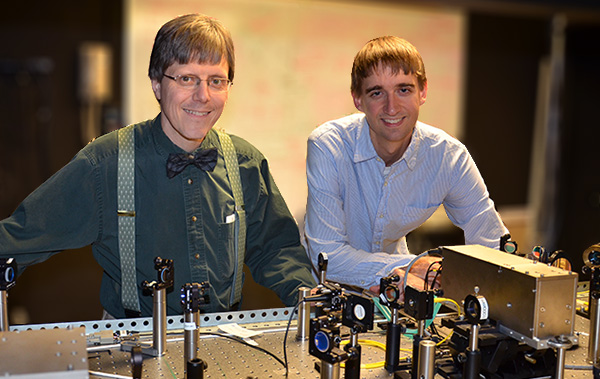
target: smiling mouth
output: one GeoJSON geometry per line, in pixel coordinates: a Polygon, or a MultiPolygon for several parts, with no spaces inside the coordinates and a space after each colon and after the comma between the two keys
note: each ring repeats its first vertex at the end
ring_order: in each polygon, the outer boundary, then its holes
{"type": "Polygon", "coordinates": [[[205,116],[209,114],[211,112],[205,112],[195,111],[187,109],[184,109],[185,112],[192,115],[197,116],[205,116]]]}
{"type": "Polygon", "coordinates": [[[397,124],[403,121],[404,117],[400,117],[398,118],[382,118],[383,121],[388,124],[397,124]]]}

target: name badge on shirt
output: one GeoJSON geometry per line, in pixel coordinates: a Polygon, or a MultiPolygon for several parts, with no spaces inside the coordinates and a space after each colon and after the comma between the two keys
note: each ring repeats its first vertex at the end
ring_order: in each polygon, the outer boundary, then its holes
{"type": "Polygon", "coordinates": [[[225,223],[227,224],[235,222],[236,218],[235,212],[234,214],[232,214],[228,216],[226,216],[225,223]]]}

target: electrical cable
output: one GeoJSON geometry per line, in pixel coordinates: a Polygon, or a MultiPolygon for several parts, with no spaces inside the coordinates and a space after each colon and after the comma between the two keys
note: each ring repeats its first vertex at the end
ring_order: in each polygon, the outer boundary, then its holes
{"type": "Polygon", "coordinates": [[[433,277],[432,283],[436,283],[437,281],[438,276],[439,276],[442,271],[442,270],[441,266],[437,271],[436,269],[436,274],[434,275],[434,279],[433,277]]]}
{"type": "MultiPolygon", "coordinates": [[[[358,339],[358,343],[364,345],[377,347],[385,351],[387,346],[383,343],[377,341],[369,340],[358,339]]],[[[361,362],[360,369],[371,369],[383,367],[385,365],[385,361],[363,364],[361,362]]],[[[350,341],[345,340],[340,343],[340,345],[346,344],[350,341]]],[[[345,364],[343,362],[339,365],[342,367],[345,367],[345,364]]]]}
{"type": "Polygon", "coordinates": [[[449,298],[437,297],[434,300],[435,303],[449,303],[453,304],[456,308],[457,313],[459,317],[463,315],[461,309],[460,305],[454,300],[449,298]]]}
{"type": "Polygon", "coordinates": [[[177,377],[168,361],[166,359],[164,355],[163,354],[162,359],[164,364],[166,364],[170,372],[174,379],[177,379],[177,377]]]}
{"type": "Polygon", "coordinates": [[[431,255],[436,254],[440,256],[441,256],[439,248],[435,249],[428,250],[418,255],[411,260],[411,262],[407,265],[405,269],[405,273],[403,283],[403,287],[401,288],[405,289],[407,285],[408,275],[409,272],[412,267],[417,260],[427,255],[431,255]]]}
{"type": "Polygon", "coordinates": [[[434,289],[432,288],[435,286],[436,280],[439,275],[441,271],[441,261],[433,261],[428,267],[425,274],[424,286],[424,290],[434,289]],[[429,282],[428,277],[429,279],[429,274],[435,271],[435,274],[433,278],[431,283],[431,287],[429,289],[429,282]],[[434,265],[436,265],[437,263],[440,267],[436,270],[432,269],[434,265]]]}
{"type": "Polygon", "coordinates": [[[283,366],[287,369],[287,365],[278,357],[273,353],[261,347],[250,344],[242,339],[238,337],[221,333],[213,332],[199,332],[199,335],[211,335],[219,337],[227,338],[240,343],[244,345],[255,349],[269,355],[275,359],[283,366]]]}
{"type": "Polygon", "coordinates": [[[299,301],[298,301],[291,313],[286,329],[284,336],[283,345],[284,361],[285,373],[285,377],[289,376],[288,375],[288,365],[287,356],[286,343],[289,330],[293,317],[300,305],[306,301],[307,300],[303,299],[299,301]]]}
{"type": "MultiPolygon", "coordinates": [[[[441,304],[446,303],[450,303],[454,305],[456,309],[458,316],[462,316],[461,308],[457,302],[451,299],[447,298],[436,297],[434,300],[435,305],[434,308],[434,312],[432,318],[426,321],[426,328],[429,328],[431,326],[441,307],[441,304]]],[[[391,321],[391,316],[388,305],[381,304],[377,297],[373,297],[373,300],[376,306],[381,312],[388,321],[391,321]]],[[[416,329],[408,329],[404,334],[411,337],[418,332],[416,329]]],[[[443,341],[444,341],[449,337],[447,336],[443,341]]]]}
{"type": "Polygon", "coordinates": [[[380,302],[379,297],[372,297],[372,301],[373,300],[375,305],[386,319],[388,322],[391,321],[391,313],[388,307],[380,302]]]}
{"type": "Polygon", "coordinates": [[[442,340],[437,343],[437,347],[438,346],[442,344],[448,340],[453,334],[453,330],[451,330],[449,334],[442,339],[442,340]]]}
{"type": "Polygon", "coordinates": [[[565,364],[565,369],[574,370],[593,370],[594,366],[592,365],[573,365],[565,364]]]}
{"type": "MultiPolygon", "coordinates": [[[[306,300],[304,299],[298,302],[291,313],[286,329],[283,341],[283,346],[284,360],[283,362],[269,352],[265,351],[267,353],[275,357],[285,368],[285,377],[289,376],[288,375],[287,348],[286,345],[287,337],[293,317],[299,307],[306,300]]],[[[431,326],[443,302],[444,303],[451,303],[455,306],[459,316],[462,314],[461,309],[457,302],[448,298],[435,298],[434,301],[435,304],[433,317],[426,322],[426,327],[431,326]]],[[[375,305],[381,312],[385,318],[389,321],[391,320],[391,313],[388,306],[381,304],[378,297],[373,297],[372,299],[375,305]]],[[[376,341],[359,339],[358,342],[364,345],[373,346],[386,350],[386,344],[376,341]]],[[[370,369],[383,367],[385,365],[385,361],[366,364],[361,364],[361,368],[366,369],[370,369]]],[[[453,332],[452,331],[440,341],[436,344],[439,346],[450,338],[453,332]]],[[[421,257],[437,250],[433,250],[421,254],[414,259],[410,266],[420,257],[421,257]]],[[[407,335],[411,336],[416,334],[417,330],[407,330],[407,335]]],[[[400,351],[411,353],[413,349],[401,348],[400,351]]],[[[340,345],[347,344],[349,340],[345,340],[340,343],[340,345]]],[[[428,271],[435,264],[441,262],[433,262],[428,269],[428,271]]],[[[245,344],[245,342],[237,339],[235,339],[245,344]]],[[[341,363],[341,367],[344,367],[344,363],[341,363]]],[[[407,272],[411,268],[408,267],[407,272]]],[[[256,347],[248,344],[248,346],[256,347]]],[[[439,271],[435,274],[438,275],[439,271]]]]}
{"type": "Polygon", "coordinates": [[[435,323],[432,323],[429,328],[431,330],[431,334],[434,335],[440,336],[440,334],[437,330],[437,326],[436,328],[435,323]]]}
{"type": "MultiPolygon", "coordinates": [[[[287,348],[286,344],[291,322],[298,308],[306,300],[301,300],[296,305],[292,311],[286,327],[283,342],[283,347],[284,359],[283,361],[273,353],[260,347],[252,345],[237,337],[219,333],[211,332],[200,332],[199,335],[212,335],[227,338],[233,340],[260,351],[271,356],[279,362],[285,369],[285,377],[288,377],[289,371],[287,357],[287,348]]],[[[376,341],[359,339],[358,343],[368,346],[373,346],[386,351],[386,344],[376,341]]],[[[461,315],[460,307],[456,301],[446,298],[435,298],[434,303],[442,303],[449,302],[456,306],[458,314],[461,315]]],[[[373,369],[385,366],[385,361],[365,364],[361,364],[361,369],[373,369]]],[[[389,311],[388,307],[381,304],[376,296],[373,299],[376,305],[387,319],[389,311]]],[[[428,322],[427,326],[431,325],[442,304],[436,304],[433,317],[428,322]]],[[[453,332],[452,331],[446,336],[436,344],[440,345],[450,338],[453,332]]],[[[411,354],[412,349],[402,348],[399,350],[411,354]]],[[[405,333],[409,335],[417,332],[411,330],[405,333]]],[[[349,340],[343,340],[340,344],[347,344],[349,340]]],[[[343,362],[340,367],[344,367],[343,362]]]]}

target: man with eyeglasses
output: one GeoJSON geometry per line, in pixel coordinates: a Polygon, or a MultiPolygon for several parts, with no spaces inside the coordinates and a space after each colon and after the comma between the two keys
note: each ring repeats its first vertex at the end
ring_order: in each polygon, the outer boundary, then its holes
{"type": "Polygon", "coordinates": [[[425,102],[428,88],[424,64],[418,50],[406,40],[391,35],[370,40],[356,55],[351,73],[351,94],[356,108],[362,112],[325,123],[314,130],[308,140],[307,165],[308,194],[305,230],[309,255],[315,265],[320,252],[326,252],[329,258],[328,279],[377,291],[380,279],[389,275],[397,275],[415,288],[422,290],[427,273],[435,271],[439,258],[426,257],[416,261],[407,275],[406,268],[415,257],[408,250],[405,236],[426,221],[442,204],[453,223],[463,230],[467,244],[479,244],[498,249],[501,236],[508,232],[495,209],[480,173],[464,145],[441,130],[418,121],[419,109],[425,102]]]}
{"type": "MultiPolygon", "coordinates": [[[[296,304],[299,287],[315,285],[306,253],[300,243],[297,226],[271,176],[266,159],[257,149],[243,139],[213,129],[224,109],[234,77],[234,48],[230,34],[218,20],[199,14],[179,16],[163,25],[156,37],[150,59],[149,72],[152,89],[162,109],[156,118],[126,127],[98,138],[86,146],[63,168],[26,198],[10,218],[0,221],[0,257],[15,257],[20,267],[43,261],[58,251],[92,245],[93,254],[104,270],[100,298],[105,311],[114,318],[152,315],[152,296],[143,296],[140,282],[156,278],[155,257],[174,260],[174,287],[178,291],[184,283],[208,281],[210,302],[200,308],[202,312],[236,310],[240,307],[243,263],[247,263],[253,277],[258,283],[274,290],[287,306],[296,304]]],[[[168,314],[182,314],[179,295],[166,296],[168,314]]]]}

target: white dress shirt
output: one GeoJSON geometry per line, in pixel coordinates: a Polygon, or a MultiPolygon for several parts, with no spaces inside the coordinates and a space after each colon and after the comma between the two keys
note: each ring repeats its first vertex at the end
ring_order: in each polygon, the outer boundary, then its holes
{"type": "Polygon", "coordinates": [[[463,144],[440,129],[418,122],[414,130],[410,144],[401,159],[388,167],[375,151],[369,133],[369,127],[363,113],[357,113],[324,124],[314,130],[308,138],[307,165],[308,197],[305,230],[308,254],[316,268],[318,253],[325,252],[329,258],[327,280],[355,285],[365,288],[378,284],[381,277],[388,275],[396,267],[407,265],[415,257],[408,252],[405,236],[424,222],[443,204],[449,219],[464,231],[466,244],[479,244],[498,249],[500,237],[508,232],[500,219],[477,167],[463,144]]]}

